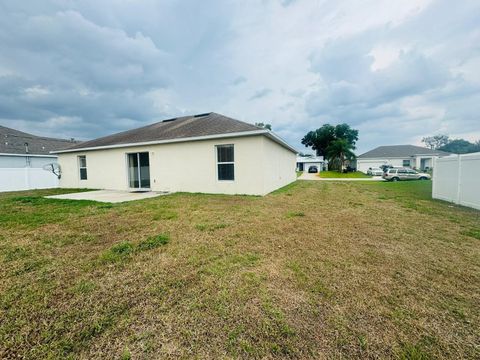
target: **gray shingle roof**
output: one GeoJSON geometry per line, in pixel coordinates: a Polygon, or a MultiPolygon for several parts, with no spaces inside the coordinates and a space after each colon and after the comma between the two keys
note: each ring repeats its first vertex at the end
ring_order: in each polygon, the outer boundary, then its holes
{"type": "Polygon", "coordinates": [[[211,112],[211,113],[187,116],[164,120],[150,125],[111,135],[84,142],[67,149],[69,150],[100,147],[127,144],[131,144],[156,141],[190,138],[204,136],[244,132],[248,131],[263,130],[257,126],[233,119],[223,115],[211,112]]]}
{"type": "Polygon", "coordinates": [[[418,146],[410,145],[393,145],[391,146],[381,146],[374,149],[358,156],[358,158],[383,158],[406,157],[410,157],[416,155],[430,155],[445,156],[450,155],[450,153],[438,150],[434,150],[418,146]]]}
{"type": "Polygon", "coordinates": [[[26,148],[25,143],[28,143],[28,153],[34,155],[50,155],[50,151],[53,151],[65,148],[80,143],[75,141],[61,139],[42,137],[30,134],[6,127],[0,125],[0,153],[15,154],[26,154],[26,148]]]}

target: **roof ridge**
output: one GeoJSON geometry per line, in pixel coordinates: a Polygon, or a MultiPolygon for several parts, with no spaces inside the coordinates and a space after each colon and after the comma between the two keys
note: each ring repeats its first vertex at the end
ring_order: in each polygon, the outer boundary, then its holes
{"type": "Polygon", "coordinates": [[[208,112],[166,119],[139,127],[111,134],[84,142],[80,145],[73,146],[68,150],[79,150],[87,148],[96,147],[115,146],[121,144],[131,144],[179,139],[200,138],[208,136],[216,136],[266,130],[255,125],[220,114],[213,112],[208,112]]]}
{"type": "Polygon", "coordinates": [[[441,150],[435,149],[431,149],[424,147],[416,145],[406,144],[400,145],[381,145],[358,156],[359,158],[398,157],[403,157],[417,155],[423,155],[448,154],[450,153],[441,150]]]}
{"type": "Polygon", "coordinates": [[[9,137],[25,138],[40,139],[56,141],[71,142],[72,142],[71,139],[56,138],[44,136],[35,135],[30,133],[28,133],[18,130],[0,125],[0,135],[6,135],[9,137]],[[1,132],[1,128],[6,128],[4,129],[12,130],[16,132],[21,134],[11,133],[3,133],[1,132]]]}

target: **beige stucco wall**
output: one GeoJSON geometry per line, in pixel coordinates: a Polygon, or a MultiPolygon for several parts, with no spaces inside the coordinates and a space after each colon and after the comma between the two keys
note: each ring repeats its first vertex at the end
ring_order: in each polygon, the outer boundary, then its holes
{"type": "Polygon", "coordinates": [[[263,172],[264,194],[268,193],[284,186],[296,180],[296,154],[289,150],[283,147],[266,137],[261,136],[263,143],[263,172]]]}
{"type": "Polygon", "coordinates": [[[59,154],[58,161],[62,170],[62,177],[60,181],[60,187],[69,188],[80,188],[128,190],[127,162],[126,157],[127,153],[148,151],[150,159],[150,178],[152,191],[189,192],[263,195],[296,180],[295,169],[295,154],[264,136],[253,136],[142,146],[59,154]],[[235,144],[235,181],[217,181],[217,173],[215,145],[235,144]],[[88,180],[79,180],[78,160],[78,155],[86,155],[88,180]]]}
{"type": "Polygon", "coordinates": [[[432,167],[433,165],[433,159],[438,157],[436,156],[424,156],[418,155],[420,156],[412,157],[383,159],[357,159],[357,171],[367,172],[368,168],[380,167],[382,165],[391,165],[395,167],[403,167],[403,160],[410,160],[410,167],[418,169],[421,169],[421,159],[429,159],[425,165],[425,166],[432,167]]]}

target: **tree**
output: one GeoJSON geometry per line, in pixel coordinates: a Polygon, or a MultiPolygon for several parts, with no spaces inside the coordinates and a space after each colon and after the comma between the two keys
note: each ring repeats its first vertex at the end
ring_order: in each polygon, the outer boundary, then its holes
{"type": "Polygon", "coordinates": [[[340,124],[336,126],[333,126],[329,124],[325,124],[318,129],[309,132],[303,137],[302,142],[306,147],[310,147],[316,151],[317,156],[327,156],[327,149],[335,140],[342,139],[346,140],[348,144],[350,144],[352,149],[355,149],[355,145],[358,138],[358,130],[353,129],[347,124],[340,124]]]}
{"type": "Polygon", "coordinates": [[[272,130],[271,124],[265,124],[261,122],[259,123],[255,123],[255,126],[266,129],[271,130],[272,130]]]}
{"type": "Polygon", "coordinates": [[[433,135],[435,136],[431,136],[422,138],[422,142],[426,144],[425,145],[431,149],[438,149],[443,146],[447,145],[450,141],[449,136],[445,135],[433,135]]]}
{"type": "Polygon", "coordinates": [[[328,146],[327,153],[327,158],[329,162],[329,168],[333,168],[341,171],[344,167],[346,160],[352,160],[355,158],[355,154],[353,152],[354,146],[346,139],[336,139],[328,146]]]}
{"type": "Polygon", "coordinates": [[[476,152],[480,151],[480,145],[478,141],[475,144],[463,139],[454,139],[456,140],[452,140],[447,144],[437,149],[444,151],[458,154],[462,154],[476,152]]]}
{"type": "Polygon", "coordinates": [[[335,135],[336,139],[343,139],[347,140],[348,143],[352,145],[352,148],[354,151],[355,147],[356,141],[358,141],[358,130],[352,129],[348,124],[344,123],[340,124],[335,127],[335,135]]]}

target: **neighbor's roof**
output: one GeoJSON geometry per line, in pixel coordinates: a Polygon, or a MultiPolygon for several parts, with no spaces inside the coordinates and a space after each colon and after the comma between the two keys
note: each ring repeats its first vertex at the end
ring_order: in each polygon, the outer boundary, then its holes
{"type": "Polygon", "coordinates": [[[417,155],[430,155],[445,156],[450,155],[450,153],[438,150],[434,150],[418,146],[410,145],[393,145],[391,146],[381,146],[374,149],[358,156],[358,158],[384,158],[405,157],[409,157],[417,155]]]}
{"type": "Polygon", "coordinates": [[[296,153],[296,150],[270,131],[217,113],[212,112],[203,114],[186,116],[164,120],[150,125],[114,134],[78,144],[60,151],[54,153],[72,152],[123,147],[139,145],[147,145],[176,142],[180,142],[218,138],[232,137],[263,134],[292,151],[296,153]]]}
{"type": "Polygon", "coordinates": [[[326,162],[323,156],[297,156],[296,161],[298,163],[317,163],[326,162]]]}
{"type": "Polygon", "coordinates": [[[28,144],[28,154],[33,155],[50,155],[51,151],[62,149],[77,143],[76,141],[52,138],[37,136],[6,127],[0,125],[0,154],[9,154],[22,155],[26,154],[27,147],[26,144],[28,144]]]}

